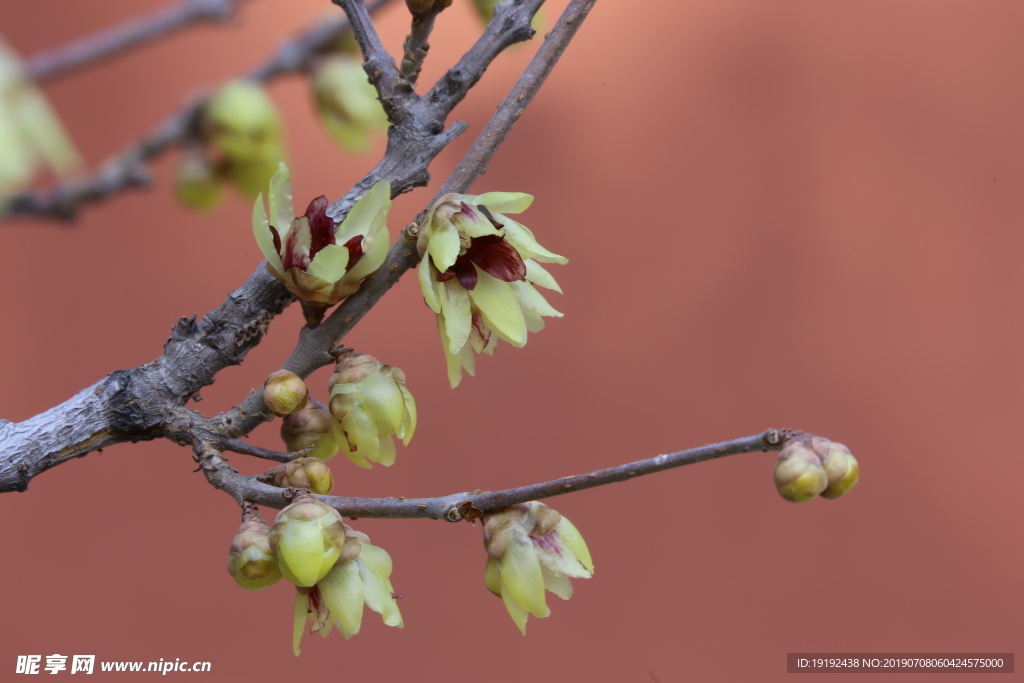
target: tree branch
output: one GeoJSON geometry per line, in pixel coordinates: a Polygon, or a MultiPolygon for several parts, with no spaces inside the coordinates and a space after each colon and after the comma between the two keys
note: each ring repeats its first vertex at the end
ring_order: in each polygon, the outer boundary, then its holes
{"type": "Polygon", "coordinates": [[[52,50],[29,58],[24,65],[29,77],[38,82],[54,78],[122,53],[129,48],[138,46],[202,21],[224,21],[233,16],[235,6],[241,0],[184,0],[178,4],[169,6],[143,18],[137,18],[52,50]]]}
{"type": "Polygon", "coordinates": [[[371,20],[364,0],[332,0],[341,7],[347,16],[364,57],[363,67],[378,93],[382,105],[390,121],[394,123],[399,122],[403,113],[399,103],[395,98],[397,84],[401,76],[393,59],[384,47],[371,20]]]}
{"type": "MultiPolygon", "coordinates": [[[[146,162],[197,135],[199,119],[208,98],[202,97],[188,103],[166,119],[149,134],[119,154],[109,159],[93,174],[61,184],[46,192],[24,191],[9,198],[0,213],[0,217],[27,215],[71,221],[81,205],[101,200],[126,189],[148,185],[151,181],[146,162]]],[[[265,82],[281,76],[308,68],[311,59],[318,53],[328,48],[350,26],[346,18],[334,21],[317,23],[298,36],[283,45],[270,60],[250,72],[246,78],[258,82],[265,82]]],[[[377,0],[369,8],[369,12],[375,12],[392,0],[377,0]]]]}
{"type": "Polygon", "coordinates": [[[403,46],[403,57],[400,70],[402,76],[398,87],[408,92],[413,90],[417,81],[424,61],[429,50],[428,40],[433,28],[436,16],[445,9],[445,5],[440,2],[435,2],[425,14],[413,13],[410,33],[403,46]]]}
{"type": "MultiPolygon", "coordinates": [[[[321,501],[337,510],[342,516],[349,517],[441,519],[452,522],[475,519],[485,512],[521,503],[629,480],[644,475],[732,455],[757,451],[776,451],[781,449],[789,438],[804,434],[796,431],[771,429],[760,434],[655,457],[589,473],[564,477],[551,481],[495,492],[460,493],[434,498],[363,498],[328,496],[315,496],[321,501]]],[[[207,452],[201,466],[210,483],[228,493],[237,500],[280,509],[290,504],[293,490],[274,487],[257,481],[256,477],[243,477],[225,465],[216,452],[207,452]]]]}

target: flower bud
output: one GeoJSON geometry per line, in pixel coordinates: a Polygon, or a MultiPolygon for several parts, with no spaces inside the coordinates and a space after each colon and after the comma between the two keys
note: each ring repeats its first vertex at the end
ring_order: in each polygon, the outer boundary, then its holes
{"type": "Polygon", "coordinates": [[[265,523],[255,505],[246,503],[244,507],[241,526],[233,540],[227,562],[227,569],[238,585],[248,590],[259,590],[277,582],[281,577],[274,551],[271,547],[269,541],[270,528],[265,523]]]}
{"type": "Polygon", "coordinates": [[[281,488],[288,488],[307,489],[315,494],[324,495],[328,494],[333,487],[333,480],[330,470],[323,461],[315,457],[304,457],[278,466],[268,471],[259,480],[281,488]]]}
{"type": "Polygon", "coordinates": [[[220,202],[223,194],[221,181],[210,161],[198,150],[193,149],[185,152],[180,158],[175,177],[175,192],[179,201],[185,205],[195,209],[204,210],[210,210],[216,207],[220,202]]]}
{"type": "Polygon", "coordinates": [[[210,99],[205,108],[202,129],[205,138],[214,145],[231,161],[244,161],[261,159],[276,156],[275,162],[279,160],[281,149],[281,122],[276,106],[259,84],[245,80],[236,80],[225,86],[210,99]]]}
{"type": "Polygon", "coordinates": [[[359,466],[369,468],[372,461],[387,466],[394,464],[396,451],[391,435],[397,435],[407,446],[413,435],[417,416],[415,401],[404,383],[405,375],[401,370],[384,365],[370,355],[349,353],[339,357],[335,373],[329,382],[331,394],[330,409],[334,419],[335,438],[342,451],[359,466]]]}
{"type": "Polygon", "coordinates": [[[821,454],[817,452],[820,448],[813,447],[804,440],[793,438],[781,450],[776,464],[774,476],[776,487],[783,498],[792,502],[806,502],[812,500],[824,491],[828,485],[828,475],[823,467],[821,454]]]}
{"type": "Polygon", "coordinates": [[[484,545],[488,553],[484,582],[490,591],[503,599],[507,610],[524,635],[529,613],[541,618],[551,614],[545,600],[545,589],[568,600],[574,592],[569,578],[591,578],[594,566],[587,546],[579,532],[566,518],[544,504],[534,501],[484,513],[483,518],[484,545]]]}
{"type": "Polygon", "coordinates": [[[282,422],[280,433],[288,451],[293,453],[314,447],[308,455],[325,461],[337,454],[338,446],[332,428],[331,415],[326,405],[310,395],[303,409],[286,416],[282,422]]]}
{"type": "Polygon", "coordinates": [[[344,526],[337,511],[319,501],[303,491],[297,495],[294,502],[279,513],[270,534],[270,544],[277,556],[280,569],[283,576],[297,586],[311,587],[325,577],[342,554],[346,539],[344,526]]]}
{"type": "Polygon", "coordinates": [[[308,391],[302,379],[290,371],[284,370],[278,370],[267,377],[264,384],[263,394],[264,402],[276,416],[285,417],[301,409],[306,405],[308,391]]]}
{"type": "Polygon", "coordinates": [[[828,476],[828,486],[821,494],[823,498],[830,499],[838,498],[850,490],[857,484],[859,477],[859,464],[846,446],[842,444],[831,442],[823,466],[828,476]]]}
{"type": "Polygon", "coordinates": [[[347,151],[354,152],[366,151],[371,142],[371,133],[378,131],[382,133],[387,129],[388,121],[374,86],[368,82],[366,73],[357,57],[337,53],[327,58],[317,66],[312,82],[317,110],[323,125],[334,142],[347,151]]]}

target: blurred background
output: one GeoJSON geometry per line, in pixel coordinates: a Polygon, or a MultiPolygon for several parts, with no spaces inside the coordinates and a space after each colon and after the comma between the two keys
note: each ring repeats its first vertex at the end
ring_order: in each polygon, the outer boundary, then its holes
{"type": "MultiPolygon", "coordinates": [[[[524,191],[538,198],[521,220],[570,264],[551,268],[566,292],[548,299],[566,314],[518,350],[504,344],[453,392],[448,385],[433,314],[423,305],[415,277],[407,276],[344,341],[406,371],[420,409],[420,427],[394,468],[367,471],[335,458],[335,494],[414,497],[522,485],[781,427],[801,428],[847,444],[862,463],[860,486],[843,499],[796,505],[782,501],[772,485],[773,453],[738,456],[548,500],[584,532],[597,569],[566,603],[549,594],[552,617],[530,620],[526,639],[484,585],[480,527],[433,521],[360,520],[354,525],[391,554],[405,629],[390,629],[368,611],[355,639],[305,637],[302,657],[290,653],[292,591],[284,583],[254,594],[235,587],[223,564],[239,519],[236,503],[194,473],[191,452],[162,441],[116,446],[45,472],[24,493],[0,495],[3,541],[0,669],[11,672],[18,654],[95,654],[98,660],[210,660],[213,680],[248,681],[337,674],[359,682],[479,677],[492,681],[782,680],[788,652],[1014,652],[1023,640],[1022,461],[1014,434],[1022,408],[1022,222],[1024,6],[1017,2],[710,0],[600,2],[475,190],[524,191]]],[[[54,406],[108,373],[154,360],[178,317],[207,313],[248,276],[262,257],[249,231],[251,203],[232,193],[218,211],[201,215],[178,206],[169,188],[176,152],[157,162],[155,186],[85,208],[73,226],[25,219],[1,224],[0,281],[7,292],[0,334],[0,417],[17,422],[54,406]]],[[[229,24],[197,27],[44,86],[90,167],[130,144],[188,98],[250,69],[311,20],[341,12],[323,0],[249,1],[229,24]]],[[[334,200],[375,164],[384,146],[354,157],[333,146],[315,118],[307,80],[293,75],[268,88],[285,116],[297,206],[322,193],[334,200]]],[[[166,0],[39,1],[0,4],[0,32],[26,57],[165,4],[166,0]]],[[[455,114],[473,127],[434,162],[432,187],[398,198],[390,215],[392,235],[423,209],[534,52],[533,43],[499,58],[455,114]]],[[[223,371],[195,408],[213,414],[237,403],[288,355],[302,323],[297,305],[280,317],[243,365],[223,371]]],[[[422,82],[433,83],[482,30],[466,0],[457,0],[439,19],[422,82]]],[[[386,46],[396,55],[408,29],[404,8],[397,2],[377,20],[386,46]]],[[[278,421],[255,431],[252,442],[279,449],[278,421]]],[[[308,382],[315,396],[326,398],[326,368],[308,382]]],[[[242,473],[260,472],[264,463],[233,456],[242,473]]],[[[546,7],[549,27],[565,2],[546,7]]]]}

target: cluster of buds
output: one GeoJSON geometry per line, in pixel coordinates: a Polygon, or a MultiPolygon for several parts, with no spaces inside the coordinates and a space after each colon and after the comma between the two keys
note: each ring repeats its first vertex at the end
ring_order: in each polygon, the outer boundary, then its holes
{"type": "Polygon", "coordinates": [[[370,147],[372,133],[387,131],[388,120],[379,100],[375,88],[370,84],[359,60],[353,55],[338,53],[324,58],[315,68],[312,79],[315,103],[321,121],[333,141],[348,152],[364,152],[370,147]]]}
{"type": "Polygon", "coordinates": [[[220,202],[223,184],[230,181],[247,197],[254,197],[264,188],[285,155],[281,118],[274,103],[260,84],[247,80],[237,80],[228,84],[210,98],[203,111],[199,128],[205,148],[194,147],[187,150],[180,160],[176,176],[176,193],[182,202],[195,208],[210,209],[220,202]]]}
{"type": "Polygon", "coordinates": [[[416,404],[406,385],[405,373],[398,368],[382,364],[373,356],[344,351],[337,353],[336,371],[327,383],[331,396],[329,405],[334,421],[335,439],[342,451],[356,464],[369,469],[373,461],[388,467],[395,462],[396,448],[392,437],[397,436],[407,446],[415,431],[417,416],[416,404]]]}
{"type": "Polygon", "coordinates": [[[390,244],[386,221],[391,204],[390,185],[386,180],[379,181],[354,205],[340,225],[335,227],[333,220],[327,216],[328,201],[323,195],[311,201],[303,216],[296,217],[293,211],[291,177],[288,167],[282,162],[269,183],[268,202],[269,214],[263,203],[262,194],[255,200],[252,221],[255,238],[266,260],[269,272],[301,300],[308,324],[313,328],[321,321],[327,309],[357,291],[362,280],[380,267],[386,256],[390,244]]]}
{"type": "Polygon", "coordinates": [[[308,619],[312,621],[311,631],[326,635],[334,624],[347,639],[360,631],[363,605],[381,614],[385,624],[399,627],[403,624],[389,578],[392,570],[391,560],[386,551],[370,544],[367,536],[345,525],[337,511],[303,492],[278,514],[273,528],[269,530],[254,506],[247,504],[243,513],[242,524],[232,544],[227,569],[241,587],[253,590],[266,587],[283,577],[296,586],[298,592],[295,603],[293,648],[296,655],[300,653],[299,644],[308,619]]]}
{"type": "Polygon", "coordinates": [[[453,388],[460,383],[462,369],[474,374],[474,354],[492,353],[499,338],[519,348],[526,344],[528,332],[539,332],[544,326],[543,317],[561,317],[562,313],[551,307],[534,285],[561,292],[553,277],[541,266],[541,262],[565,264],[567,259],[549,251],[538,243],[530,230],[505,215],[525,211],[534,199],[528,194],[492,192],[480,195],[445,195],[430,208],[418,232],[417,245],[420,256],[419,279],[425,302],[435,314],[447,363],[450,383],[453,388]]]}
{"type": "Polygon", "coordinates": [[[807,502],[819,496],[828,499],[835,499],[845,494],[855,486],[859,477],[859,464],[845,445],[820,437],[804,434],[798,434],[790,437],[780,451],[774,473],[775,484],[781,496],[790,502],[807,502]]]}
{"type": "Polygon", "coordinates": [[[61,123],[40,91],[25,74],[20,59],[4,42],[0,40],[0,151],[0,198],[29,182],[41,167],[46,166],[59,175],[67,175],[80,165],[80,159],[61,123]]]}
{"type": "Polygon", "coordinates": [[[509,614],[524,636],[529,613],[541,619],[551,614],[545,599],[545,589],[566,600],[574,594],[570,578],[591,578],[594,567],[589,551],[581,535],[569,520],[544,504],[535,501],[489,512],[483,515],[484,544],[488,554],[485,575],[486,587],[502,599],[509,614]]]}

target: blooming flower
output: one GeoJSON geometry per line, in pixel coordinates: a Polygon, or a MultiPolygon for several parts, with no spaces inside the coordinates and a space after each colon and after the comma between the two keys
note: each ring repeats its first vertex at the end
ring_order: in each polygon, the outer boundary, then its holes
{"type": "Polygon", "coordinates": [[[300,642],[308,620],[311,624],[309,632],[326,636],[335,625],[347,640],[360,631],[364,603],[372,610],[381,614],[386,625],[400,628],[404,625],[389,578],[392,571],[392,560],[386,551],[370,544],[367,536],[345,525],[346,548],[352,545],[360,549],[355,559],[344,558],[313,588],[299,588],[294,610],[293,651],[297,657],[301,652],[300,642]]]}
{"type": "Polygon", "coordinates": [[[80,158],[59,120],[38,88],[26,77],[19,57],[0,39],[0,151],[0,197],[32,180],[35,173],[44,165],[61,175],[66,175],[80,165],[80,158]]]}
{"type": "Polygon", "coordinates": [[[511,617],[525,636],[529,613],[543,619],[551,613],[545,602],[545,589],[566,600],[572,596],[573,589],[569,578],[591,578],[594,568],[589,551],[582,537],[569,520],[544,504],[535,501],[485,513],[483,517],[484,543],[489,555],[485,573],[486,588],[502,599],[511,617]]]}
{"type": "Polygon", "coordinates": [[[776,487],[783,498],[792,502],[808,502],[820,495],[827,499],[834,499],[843,495],[855,486],[859,478],[859,465],[847,447],[822,437],[802,434],[791,437],[780,451],[776,464],[774,475],[776,487]]]}
{"type": "Polygon", "coordinates": [[[367,76],[358,60],[352,56],[337,54],[325,59],[316,69],[312,81],[317,108],[321,121],[334,141],[342,148],[354,152],[365,151],[371,142],[370,134],[375,130],[384,132],[387,128],[388,121],[374,88],[368,81],[367,76]]]}
{"type": "Polygon", "coordinates": [[[395,462],[396,450],[392,435],[399,436],[407,446],[416,428],[417,410],[413,397],[405,385],[406,377],[401,369],[385,365],[370,355],[349,353],[339,356],[335,372],[328,384],[331,393],[330,408],[334,421],[335,440],[341,449],[353,462],[362,467],[370,468],[373,461],[388,467],[395,462]]]}
{"type": "Polygon", "coordinates": [[[302,300],[308,321],[315,326],[328,308],[358,290],[361,280],[381,266],[386,256],[389,242],[386,218],[391,205],[389,181],[380,180],[354,205],[340,225],[335,227],[333,220],[327,216],[328,200],[322,195],[311,202],[303,216],[294,218],[289,168],[282,162],[270,182],[269,193],[269,219],[260,194],[254,205],[252,223],[257,243],[266,258],[269,272],[302,300]]]}
{"type": "Polygon", "coordinates": [[[444,195],[429,211],[420,229],[417,245],[422,260],[419,269],[419,279],[425,302],[437,315],[438,326],[447,363],[450,383],[453,388],[459,384],[463,368],[472,375],[474,371],[474,354],[492,353],[499,338],[517,347],[525,346],[528,332],[537,332],[545,327],[542,317],[560,317],[564,315],[551,307],[533,285],[561,291],[553,277],[541,266],[540,262],[565,264],[567,259],[547,250],[538,243],[529,229],[504,214],[524,212],[534,199],[527,194],[494,192],[481,195],[444,195]]]}

